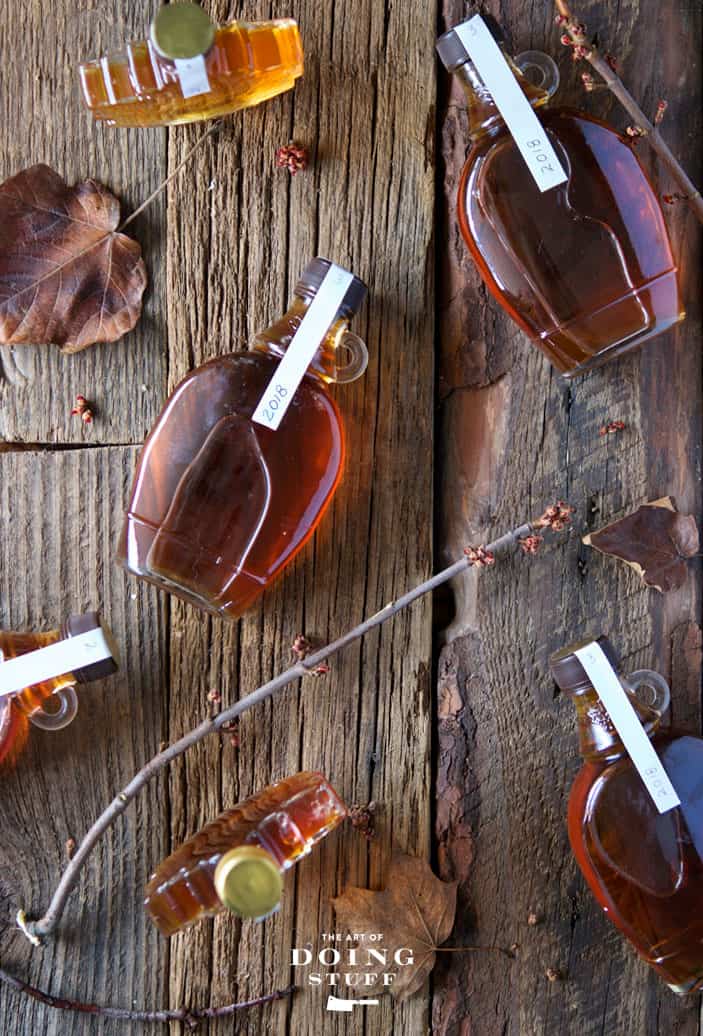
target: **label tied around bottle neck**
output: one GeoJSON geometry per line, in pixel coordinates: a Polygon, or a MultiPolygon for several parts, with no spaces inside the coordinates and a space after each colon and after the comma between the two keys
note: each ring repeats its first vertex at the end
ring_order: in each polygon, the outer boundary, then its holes
{"type": "Polygon", "coordinates": [[[618,677],[600,646],[594,642],[574,652],[606,709],[613,724],[633,764],[659,812],[663,813],[682,804],[649,738],[618,677]]]}
{"type": "Polygon", "coordinates": [[[540,191],[544,192],[567,181],[567,176],[549,140],[548,135],[523,92],[503,54],[482,18],[478,14],[454,29],[506,124],[540,191]]]}
{"type": "Polygon", "coordinates": [[[0,662],[0,698],[21,691],[27,687],[67,674],[113,657],[113,653],[103,630],[99,627],[5,661],[0,662]]]}
{"type": "Polygon", "coordinates": [[[277,430],[302,380],[320,345],[331,326],[354,279],[353,274],[336,265],[331,264],[275,372],[267,386],[252,417],[253,421],[273,430],[277,430]]]}

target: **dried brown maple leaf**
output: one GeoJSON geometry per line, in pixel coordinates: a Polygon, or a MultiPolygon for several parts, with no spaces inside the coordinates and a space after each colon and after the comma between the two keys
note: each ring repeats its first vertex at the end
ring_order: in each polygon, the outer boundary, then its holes
{"type": "Polygon", "coordinates": [[[107,188],[89,179],[70,188],[52,168],[38,163],[0,184],[0,344],[55,344],[71,354],[97,342],[113,342],[132,329],[140,316],[147,275],[139,244],[117,230],[120,217],[119,201],[107,188]]]}
{"type": "Polygon", "coordinates": [[[370,990],[389,991],[399,1000],[407,998],[421,987],[435,964],[436,950],[449,936],[453,927],[456,907],[457,882],[446,883],[437,878],[424,860],[400,853],[393,856],[389,870],[385,891],[373,891],[352,887],[332,901],[340,926],[350,933],[374,934],[381,937],[372,943],[366,939],[358,943],[363,952],[373,948],[381,954],[385,950],[386,964],[371,961],[346,968],[350,972],[363,972],[370,981],[358,984],[366,996],[370,990]],[[390,986],[384,986],[384,974],[394,974],[390,986]]]}
{"type": "Polygon", "coordinates": [[[622,559],[638,573],[646,584],[663,592],[680,587],[686,578],[686,560],[696,555],[699,549],[699,536],[695,517],[678,513],[671,498],[667,497],[641,506],[633,513],[583,538],[583,542],[605,554],[622,559]]]}

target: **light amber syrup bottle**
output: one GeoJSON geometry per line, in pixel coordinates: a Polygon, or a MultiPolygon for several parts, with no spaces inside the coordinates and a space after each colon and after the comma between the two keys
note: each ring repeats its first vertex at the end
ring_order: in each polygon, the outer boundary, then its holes
{"type": "Polygon", "coordinates": [[[481,275],[492,295],[565,377],[587,371],[669,329],[683,318],[675,263],[659,200],[631,144],[605,123],[576,109],[544,109],[559,84],[558,68],[551,58],[534,50],[507,61],[540,120],[568,178],[565,184],[540,192],[490,95],[454,28],[439,39],[437,47],[442,62],[460,81],[467,96],[471,149],[462,172],[458,192],[458,218],[461,232],[481,275]],[[538,79],[538,86],[525,77],[528,73],[538,79]]]}
{"type": "Polygon", "coordinates": [[[660,814],[621,741],[606,710],[574,652],[592,641],[574,643],[551,656],[551,669],[558,686],[570,696],[576,708],[583,765],[572,786],[568,808],[568,832],[575,858],[594,896],[614,925],[625,935],[640,955],[676,993],[683,994],[702,988],[703,979],[703,738],[662,728],[661,722],[671,700],[668,685],[659,674],[644,669],[623,677],[614,648],[604,636],[597,641],[613,666],[681,801],[681,805],[660,814]]]}
{"type": "Polygon", "coordinates": [[[145,909],[164,936],[169,936],[205,918],[226,909],[240,916],[261,920],[278,908],[283,891],[283,875],[346,817],[347,809],[325,778],[317,772],[302,772],[274,784],[227,811],[208,824],[161,863],[151,878],[146,890],[145,909]]]}
{"type": "Polygon", "coordinates": [[[340,479],[344,457],[344,433],[341,417],[327,387],[330,382],[350,382],[363,374],[368,360],[365,344],[349,330],[349,322],[366,297],[366,287],[355,277],[275,432],[251,418],[331,265],[328,259],[317,258],[307,265],[296,286],[290,310],[255,338],[252,350],[216,358],[195,369],[176,387],[148,438],[138,464],[117,557],[126,570],[214,614],[235,620],[246,610],[307,542],[328,506],[340,479]]]}
{"type": "Polygon", "coordinates": [[[258,104],[292,88],[303,73],[303,49],[297,25],[291,18],[257,23],[233,22],[217,28],[200,6],[192,3],[174,3],[162,7],[152,23],[149,40],[128,43],[124,53],[111,54],[81,64],[79,70],[82,92],[86,104],[96,119],[124,127],[146,127],[206,120],[258,104]]]}
{"type": "Polygon", "coordinates": [[[63,729],[75,718],[78,706],[76,687],[110,676],[118,670],[118,656],[109,628],[95,611],[79,615],[71,615],[61,628],[46,632],[22,632],[0,631],[0,664],[64,640],[99,629],[110,646],[111,657],[37,683],[32,684],[13,694],[0,696],[0,764],[13,765],[26,741],[31,724],[41,729],[53,731],[63,729]]]}

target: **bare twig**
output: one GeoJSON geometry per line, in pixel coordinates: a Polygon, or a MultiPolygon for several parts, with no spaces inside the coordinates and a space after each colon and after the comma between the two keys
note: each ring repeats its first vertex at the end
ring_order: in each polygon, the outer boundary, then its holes
{"type": "Polygon", "coordinates": [[[179,1021],[184,1023],[188,1029],[196,1029],[202,1020],[229,1016],[238,1011],[263,1005],[290,996],[297,987],[292,986],[255,999],[214,1008],[183,1008],[175,1010],[140,1011],[86,1003],[54,996],[16,978],[0,967],[0,981],[19,993],[30,997],[57,1010],[88,1014],[118,1020],[147,1023],[179,1021]]]}
{"type": "Polygon", "coordinates": [[[684,199],[688,202],[699,220],[703,223],[703,198],[700,193],[660,134],[658,128],[644,113],[605,58],[601,56],[597,49],[586,35],[586,28],[573,13],[567,0],[555,0],[558,16],[558,21],[569,38],[564,40],[573,48],[574,58],[587,60],[602,78],[605,84],[623,106],[634,121],[635,127],[645,135],[654,150],[667,168],[682,191],[684,199]]]}
{"type": "Polygon", "coordinates": [[[382,624],[421,597],[463,572],[474,564],[472,557],[504,552],[519,541],[544,529],[563,530],[569,521],[572,509],[561,501],[545,510],[541,517],[515,528],[484,548],[469,548],[462,558],[387,605],[378,612],[326,646],[302,659],[228,708],[209,718],[151,759],[135,776],[108,806],[88,831],[66,867],[46,913],[37,921],[28,921],[23,910],[18,911],[18,927],[34,943],[52,933],[60,919],[68,899],[90,854],[101,837],[148,782],[169,763],[209,735],[220,730],[246,711],[272,696],[297,679],[318,672],[327,658],[382,624]]]}
{"type": "Polygon", "coordinates": [[[116,233],[122,232],[137,216],[141,214],[181,171],[200,148],[207,138],[220,129],[222,123],[221,119],[213,122],[196,140],[186,153],[183,158],[173,170],[135,210],[126,217],[117,229],[116,233]]]}

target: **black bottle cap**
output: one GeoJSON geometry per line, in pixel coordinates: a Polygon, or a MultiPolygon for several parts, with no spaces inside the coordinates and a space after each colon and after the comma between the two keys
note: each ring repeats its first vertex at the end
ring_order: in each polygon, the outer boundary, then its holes
{"type": "MultiPolygon", "coordinates": [[[[310,298],[314,297],[319,287],[333,263],[328,259],[318,256],[306,265],[295,287],[295,294],[310,298]]],[[[339,313],[343,316],[349,318],[353,317],[361,307],[366,297],[368,290],[364,282],[354,275],[351,283],[340,306],[339,313]]]]}
{"type": "MultiPolygon", "coordinates": [[[[439,57],[449,72],[453,72],[467,62],[471,60],[470,56],[460,38],[455,27],[446,32],[437,40],[436,47],[439,57]]],[[[505,42],[502,30],[497,22],[491,17],[487,15],[482,15],[483,20],[499,46],[503,47],[505,42]]]]}
{"type": "Polygon", "coordinates": [[[66,638],[74,637],[95,630],[101,630],[112,655],[102,660],[74,670],[74,674],[78,682],[82,684],[105,678],[114,674],[119,668],[119,657],[112,633],[106,623],[102,621],[98,612],[93,611],[82,614],[75,614],[70,616],[64,625],[62,632],[66,638]]]}
{"type": "Polygon", "coordinates": [[[596,638],[590,637],[571,643],[550,656],[550,668],[555,681],[560,688],[567,692],[590,684],[590,679],[574,652],[594,642],[599,645],[611,665],[617,672],[620,668],[620,660],[616,651],[609,639],[604,634],[596,638]]]}

